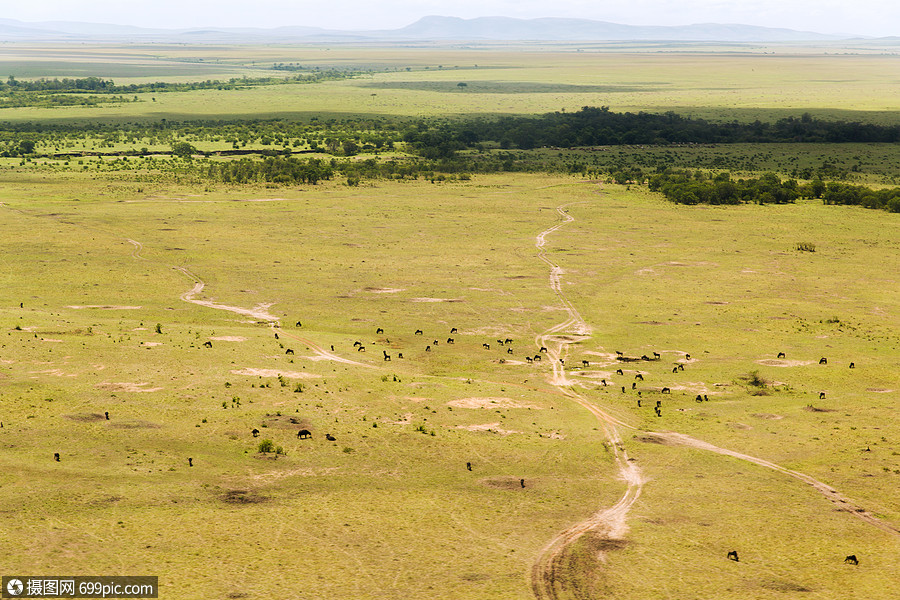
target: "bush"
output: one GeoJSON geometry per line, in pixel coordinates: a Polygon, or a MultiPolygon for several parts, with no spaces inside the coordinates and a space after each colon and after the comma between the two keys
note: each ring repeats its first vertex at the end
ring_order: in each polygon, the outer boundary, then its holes
{"type": "Polygon", "coordinates": [[[815,244],[808,242],[796,242],[796,250],[806,252],[815,252],[816,248],[815,244]]]}
{"type": "Polygon", "coordinates": [[[264,453],[275,452],[276,448],[274,442],[269,439],[263,439],[258,445],[258,450],[257,448],[258,453],[264,453]]]}

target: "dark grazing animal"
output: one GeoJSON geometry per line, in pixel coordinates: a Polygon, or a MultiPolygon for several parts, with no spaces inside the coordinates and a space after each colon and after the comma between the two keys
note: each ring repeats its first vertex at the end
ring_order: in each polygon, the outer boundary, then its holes
{"type": "Polygon", "coordinates": [[[311,432],[306,429],[302,429],[298,431],[297,437],[301,439],[304,439],[311,438],[311,432]]]}
{"type": "Polygon", "coordinates": [[[259,433],[260,433],[258,429],[254,428],[251,432],[253,437],[258,437],[259,433]]]}
{"type": "Polygon", "coordinates": [[[472,471],[472,467],[471,462],[467,462],[466,465],[468,471],[472,471]]]}
{"type": "Polygon", "coordinates": [[[294,355],[294,351],[291,349],[287,349],[285,353],[287,355],[294,355]]]}
{"type": "Polygon", "coordinates": [[[326,434],[326,440],[331,441],[336,441],[336,438],[332,435],[330,434],[326,434]]]}
{"type": "Polygon", "coordinates": [[[386,353],[388,352],[384,351],[383,350],[384,361],[391,361],[391,356],[386,353]]]}
{"type": "Polygon", "coordinates": [[[189,463],[189,467],[192,467],[193,466],[192,462],[192,458],[189,457],[188,460],[189,463]]]}
{"type": "Polygon", "coordinates": [[[644,378],[643,378],[642,374],[639,373],[635,375],[635,379],[643,381],[644,378]]]}
{"type": "Polygon", "coordinates": [[[277,331],[274,335],[275,339],[280,339],[278,334],[277,331]]]}
{"type": "Polygon", "coordinates": [[[777,358],[782,359],[780,358],[785,358],[786,356],[784,352],[779,352],[777,356],[777,358]]]}
{"type": "Polygon", "coordinates": [[[383,334],[384,332],[383,328],[380,328],[380,327],[376,329],[376,335],[379,334],[383,334]]]}
{"type": "Polygon", "coordinates": [[[54,453],[54,459],[56,462],[60,462],[60,454],[58,453],[54,453]]]}
{"type": "Polygon", "coordinates": [[[295,326],[299,328],[300,327],[302,327],[302,323],[299,321],[297,321],[295,325],[295,326]]]}
{"type": "Polygon", "coordinates": [[[661,391],[661,393],[665,394],[667,393],[671,393],[671,391],[669,387],[663,387],[661,391]]]}
{"type": "Polygon", "coordinates": [[[402,353],[398,353],[398,357],[399,359],[403,359],[403,355],[402,353]]]}
{"type": "Polygon", "coordinates": [[[207,348],[212,348],[212,343],[211,341],[207,341],[205,342],[204,342],[203,346],[207,348]]]}
{"type": "Polygon", "coordinates": [[[542,353],[544,353],[548,352],[547,348],[542,346],[539,351],[542,353]]]}
{"type": "Polygon", "coordinates": [[[826,364],[827,366],[827,359],[826,357],[822,357],[819,362],[820,365],[826,364]]]}
{"type": "Polygon", "coordinates": [[[534,361],[538,361],[538,362],[542,360],[542,358],[540,354],[534,356],[534,361]]]}
{"type": "Polygon", "coordinates": [[[624,373],[622,369],[617,369],[616,372],[617,375],[624,375],[624,373]]]}
{"type": "Polygon", "coordinates": [[[448,338],[446,343],[449,344],[454,344],[455,342],[454,338],[450,337],[452,338],[448,338]]]}
{"type": "Polygon", "coordinates": [[[513,354],[513,350],[510,346],[508,349],[507,347],[507,353],[509,354],[513,354]]]}
{"type": "Polygon", "coordinates": [[[432,345],[437,346],[439,343],[439,341],[435,339],[436,340],[434,340],[432,345]]]}
{"type": "Polygon", "coordinates": [[[525,488],[525,481],[524,479],[520,479],[520,482],[521,488],[525,488]]]}
{"type": "Polygon", "coordinates": [[[826,395],[824,391],[823,391],[819,393],[819,399],[825,399],[826,395]]]}
{"type": "Polygon", "coordinates": [[[703,400],[702,396],[698,394],[695,399],[695,400],[697,403],[701,403],[703,400]]]}
{"type": "Polygon", "coordinates": [[[107,420],[109,420],[109,413],[108,411],[104,413],[106,421],[107,420]]]}
{"type": "Polygon", "coordinates": [[[585,367],[589,367],[590,365],[589,361],[585,360],[582,360],[582,366],[585,367]]]}
{"type": "Polygon", "coordinates": [[[859,563],[858,559],[857,559],[856,555],[848,555],[843,562],[854,565],[858,565],[859,563]]]}
{"type": "Polygon", "coordinates": [[[420,329],[418,329],[415,331],[415,335],[423,335],[423,331],[420,329]]]}
{"type": "Polygon", "coordinates": [[[455,334],[459,332],[458,331],[456,327],[453,327],[450,332],[451,334],[455,334]]]}
{"type": "Polygon", "coordinates": [[[728,552],[727,557],[727,558],[736,562],[740,561],[739,560],[738,555],[736,551],[733,550],[728,552]]]}
{"type": "Polygon", "coordinates": [[[490,349],[490,345],[487,343],[483,343],[483,345],[482,345],[484,349],[490,349]]]}
{"type": "Polygon", "coordinates": [[[365,347],[362,345],[360,345],[357,349],[358,352],[365,352],[365,347]]]}
{"type": "Polygon", "coordinates": [[[853,362],[851,362],[849,366],[850,370],[851,369],[855,368],[855,363],[853,362]]]}
{"type": "Polygon", "coordinates": [[[533,363],[533,359],[529,356],[525,358],[525,359],[527,363],[533,363]]]}
{"type": "Polygon", "coordinates": [[[430,352],[431,350],[431,346],[429,345],[430,346],[426,346],[425,350],[426,352],[430,352]]]}
{"type": "Polygon", "coordinates": [[[655,360],[659,360],[661,357],[661,355],[657,352],[653,352],[653,355],[655,360]]]}

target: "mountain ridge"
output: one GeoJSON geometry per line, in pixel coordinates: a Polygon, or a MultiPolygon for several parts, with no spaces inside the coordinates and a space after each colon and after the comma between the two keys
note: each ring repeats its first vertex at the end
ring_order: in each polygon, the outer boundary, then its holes
{"type": "Polygon", "coordinates": [[[587,19],[550,17],[526,19],[499,16],[468,19],[430,15],[398,29],[370,30],[338,30],[300,25],[290,25],[271,28],[243,27],[196,27],[176,29],[149,28],[127,25],[65,21],[25,22],[9,19],[0,19],[0,41],[44,40],[51,41],[193,41],[239,42],[366,41],[380,42],[387,41],[455,41],[508,42],[512,41],[575,42],[633,41],[721,42],[771,42],[834,41],[862,36],[843,36],[788,29],[738,24],[704,23],[674,26],[637,26],[587,19]]]}

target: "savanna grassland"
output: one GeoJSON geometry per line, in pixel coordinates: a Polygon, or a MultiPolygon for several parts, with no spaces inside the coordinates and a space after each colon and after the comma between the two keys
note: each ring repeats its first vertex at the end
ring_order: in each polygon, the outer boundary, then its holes
{"type": "Polygon", "coordinates": [[[896,144],[771,144],[508,148],[490,142],[470,152],[503,168],[440,171],[450,156],[427,157],[408,134],[414,119],[539,113],[599,106],[751,122],[795,115],[896,126],[900,109],[886,73],[897,72],[892,49],[582,47],[512,48],[99,47],[3,47],[0,65],[18,78],[106,77],[120,84],[270,78],[273,64],[346,71],[328,80],[130,94],[126,101],[84,106],[7,108],[0,111],[6,154],[0,161],[0,537],[2,574],[158,574],[163,598],[366,598],[892,599],[900,579],[900,427],[894,418],[900,386],[900,214],[802,197],[787,203],[684,206],[634,180],[617,186],[611,169],[676,167],[797,178],[800,190],[815,176],[883,188],[898,177],[896,144]],[[224,180],[210,167],[244,160],[248,170],[269,150],[301,153],[315,174],[224,180]],[[216,137],[193,119],[222,119],[216,137]],[[562,535],[584,523],[583,535],[562,535]]]}

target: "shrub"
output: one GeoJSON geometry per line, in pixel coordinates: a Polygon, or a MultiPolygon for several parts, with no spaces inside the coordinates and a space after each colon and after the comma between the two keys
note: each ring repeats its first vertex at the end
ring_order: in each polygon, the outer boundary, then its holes
{"type": "Polygon", "coordinates": [[[269,439],[263,439],[258,445],[257,449],[258,453],[264,453],[275,452],[276,448],[274,442],[269,439]]]}
{"type": "Polygon", "coordinates": [[[796,242],[796,250],[806,252],[815,252],[816,248],[815,244],[808,242],[796,242]]]}

